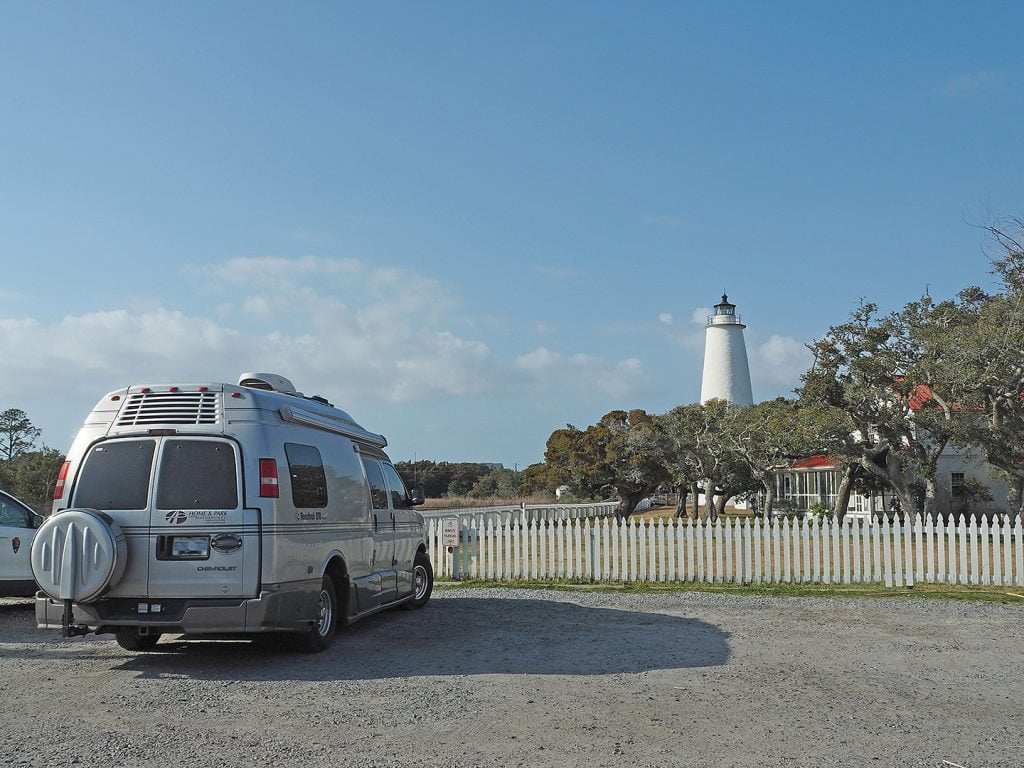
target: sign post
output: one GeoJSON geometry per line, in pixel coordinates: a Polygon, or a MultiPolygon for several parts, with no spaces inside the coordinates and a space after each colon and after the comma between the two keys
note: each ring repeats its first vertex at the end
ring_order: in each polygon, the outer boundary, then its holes
{"type": "Polygon", "coordinates": [[[461,531],[461,521],[459,517],[447,517],[441,519],[441,543],[448,553],[452,553],[452,574],[453,578],[460,578],[462,574],[460,545],[461,531]]]}

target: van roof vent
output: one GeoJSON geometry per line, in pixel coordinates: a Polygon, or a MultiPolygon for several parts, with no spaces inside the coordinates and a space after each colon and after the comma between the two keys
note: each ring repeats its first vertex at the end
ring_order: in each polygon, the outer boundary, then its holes
{"type": "Polygon", "coordinates": [[[238,386],[298,396],[302,396],[289,379],[279,375],[270,373],[244,373],[239,377],[238,386]]]}
{"type": "Polygon", "coordinates": [[[117,427],[173,424],[188,425],[219,424],[219,394],[212,392],[196,392],[138,392],[129,394],[118,416],[116,423],[117,427]]]}

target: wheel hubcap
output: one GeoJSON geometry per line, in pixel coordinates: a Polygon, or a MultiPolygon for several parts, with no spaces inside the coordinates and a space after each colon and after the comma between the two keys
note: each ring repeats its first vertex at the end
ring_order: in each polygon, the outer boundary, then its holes
{"type": "Polygon", "coordinates": [[[426,593],[427,585],[427,573],[425,567],[417,565],[414,570],[414,585],[415,589],[414,598],[418,600],[423,598],[426,593]]]}
{"type": "Polygon", "coordinates": [[[320,635],[325,637],[328,635],[332,620],[332,606],[329,593],[325,590],[321,590],[319,600],[319,610],[318,631],[320,635]]]}

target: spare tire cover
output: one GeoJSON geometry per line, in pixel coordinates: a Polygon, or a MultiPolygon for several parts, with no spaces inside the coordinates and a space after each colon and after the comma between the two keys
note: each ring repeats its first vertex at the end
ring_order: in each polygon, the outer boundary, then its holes
{"type": "Polygon", "coordinates": [[[30,560],[33,575],[40,588],[52,598],[85,603],[95,600],[120,579],[126,567],[127,547],[124,534],[110,516],[93,509],[67,509],[47,518],[37,531],[32,544],[30,560]]]}

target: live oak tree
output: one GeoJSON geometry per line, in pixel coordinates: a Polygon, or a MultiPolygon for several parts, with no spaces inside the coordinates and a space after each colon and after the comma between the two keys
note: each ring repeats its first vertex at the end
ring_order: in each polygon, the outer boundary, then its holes
{"type": "Polygon", "coordinates": [[[666,468],[673,485],[678,488],[692,482],[700,483],[699,488],[704,491],[708,518],[714,520],[723,513],[728,499],[756,488],[757,483],[742,456],[736,449],[732,436],[735,430],[737,415],[741,410],[725,401],[715,399],[703,404],[679,406],[658,418],[664,436],[666,468]]]}
{"type": "Polygon", "coordinates": [[[544,461],[528,466],[522,471],[520,481],[520,492],[525,496],[540,494],[553,494],[558,486],[558,480],[551,468],[544,461]]]}
{"type": "Polygon", "coordinates": [[[913,438],[908,420],[911,411],[905,393],[897,392],[898,356],[893,343],[890,319],[879,316],[876,305],[864,302],[854,311],[849,321],[831,328],[823,339],[810,345],[816,359],[812,369],[804,375],[801,397],[806,402],[831,408],[846,432],[839,453],[857,464],[865,472],[879,477],[899,498],[904,511],[914,513],[920,508],[911,486],[914,476],[904,451],[905,441],[913,438]]]}
{"type": "Polygon", "coordinates": [[[863,302],[846,323],[831,327],[825,337],[810,346],[816,357],[813,368],[803,376],[802,399],[807,403],[831,408],[845,434],[834,453],[848,461],[842,495],[848,496],[850,483],[858,473],[882,482],[894,492],[905,514],[936,514],[936,470],[939,457],[948,444],[967,445],[972,435],[971,419],[961,416],[972,394],[959,374],[954,332],[972,324],[974,295],[962,295],[956,300],[936,303],[928,295],[908,304],[900,311],[881,316],[875,304],[863,302]]]}
{"type": "Polygon", "coordinates": [[[616,410],[608,413],[596,424],[581,430],[571,425],[553,432],[546,443],[545,460],[560,482],[565,482],[588,497],[615,493],[619,502],[616,513],[617,519],[628,519],[640,501],[650,495],[668,479],[663,460],[664,450],[662,434],[658,423],[643,410],[616,410]]]}
{"type": "Polygon", "coordinates": [[[678,497],[676,517],[685,517],[687,510],[687,498],[692,495],[694,500],[693,517],[699,516],[698,501],[698,494],[702,480],[700,467],[695,455],[696,447],[695,435],[701,422],[699,403],[677,407],[668,413],[656,417],[660,424],[664,440],[664,466],[669,478],[668,482],[676,490],[678,497]]]}
{"type": "Polygon", "coordinates": [[[962,414],[960,421],[967,434],[964,441],[983,452],[989,463],[1003,472],[1009,483],[1008,510],[1014,514],[1021,512],[1024,486],[1024,335],[1024,219],[1010,218],[986,226],[992,238],[992,272],[997,281],[997,289],[991,294],[976,286],[960,292],[954,307],[956,322],[948,322],[943,330],[948,340],[949,376],[954,380],[962,414]]]}
{"type": "Polygon", "coordinates": [[[797,459],[815,454],[833,454],[841,446],[844,435],[841,421],[835,418],[830,409],[781,397],[743,408],[734,409],[727,438],[733,450],[746,463],[749,473],[759,485],[764,495],[762,514],[770,516],[774,504],[776,471],[789,465],[797,459]]]}

